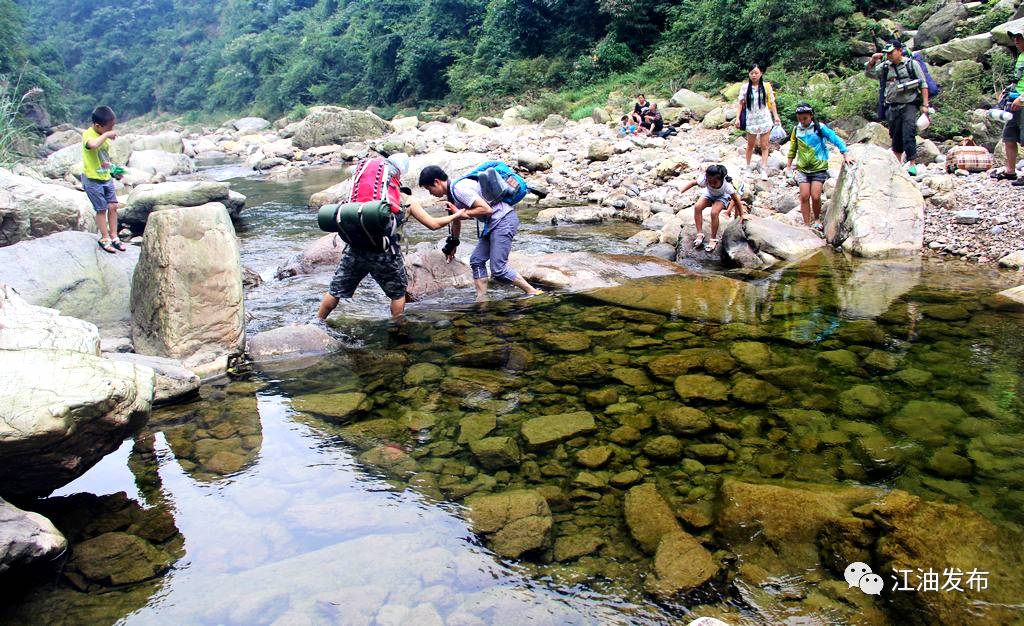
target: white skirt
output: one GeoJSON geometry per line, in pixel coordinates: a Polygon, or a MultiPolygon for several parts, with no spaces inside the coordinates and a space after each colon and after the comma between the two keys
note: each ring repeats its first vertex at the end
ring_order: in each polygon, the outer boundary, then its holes
{"type": "Polygon", "coordinates": [[[769,133],[774,125],[771,112],[768,106],[754,107],[746,109],[747,113],[746,124],[746,132],[755,135],[759,135],[769,133]]]}

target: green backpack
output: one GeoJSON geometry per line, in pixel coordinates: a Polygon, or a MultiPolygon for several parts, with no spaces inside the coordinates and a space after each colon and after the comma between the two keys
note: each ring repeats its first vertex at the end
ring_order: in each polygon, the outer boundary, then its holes
{"type": "Polygon", "coordinates": [[[386,200],[325,205],[319,210],[317,218],[320,229],[327,232],[335,232],[350,246],[358,250],[378,252],[390,251],[398,244],[400,237],[401,214],[394,214],[390,203],[386,200]]]}

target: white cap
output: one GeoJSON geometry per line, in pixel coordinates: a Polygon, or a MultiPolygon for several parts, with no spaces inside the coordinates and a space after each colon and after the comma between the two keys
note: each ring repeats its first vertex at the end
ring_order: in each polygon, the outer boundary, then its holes
{"type": "Polygon", "coordinates": [[[388,157],[388,160],[403,174],[408,172],[410,164],[410,160],[408,155],[404,153],[395,153],[388,157]]]}

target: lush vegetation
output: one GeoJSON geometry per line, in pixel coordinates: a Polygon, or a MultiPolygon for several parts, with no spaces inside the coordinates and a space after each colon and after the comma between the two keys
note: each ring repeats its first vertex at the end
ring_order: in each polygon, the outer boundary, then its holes
{"type": "MultiPolygon", "coordinates": [[[[310,104],[329,103],[375,107],[384,115],[445,104],[475,112],[492,111],[512,103],[527,103],[526,115],[537,120],[554,111],[578,119],[607,104],[626,105],[634,91],[668,94],[682,86],[712,91],[743,77],[751,62],[769,66],[785,113],[803,97],[820,106],[824,116],[871,116],[877,91],[870,83],[853,78],[859,71],[851,41],[874,42],[890,23],[876,19],[888,14],[914,28],[938,6],[939,0],[889,4],[863,0],[495,0],[85,0],[0,0],[0,45],[15,53],[0,60],[0,73],[24,72],[23,85],[43,87],[51,110],[81,120],[95,103],[108,103],[124,117],[149,113],[200,116],[218,112],[300,116],[310,104]],[[826,71],[830,84],[809,88],[809,79],[826,71]]],[[[990,89],[988,72],[958,78],[956,107],[973,108],[990,89]]],[[[1005,17],[1005,9],[993,9],[970,27],[979,32],[1005,17]]],[[[969,120],[962,115],[941,121],[945,133],[964,129],[969,120]]]]}

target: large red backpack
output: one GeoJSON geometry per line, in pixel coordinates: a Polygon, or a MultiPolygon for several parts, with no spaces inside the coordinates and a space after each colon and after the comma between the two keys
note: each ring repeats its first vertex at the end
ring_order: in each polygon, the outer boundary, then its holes
{"type": "Polygon", "coordinates": [[[359,162],[355,172],[349,202],[360,203],[386,200],[390,206],[392,213],[397,214],[401,213],[401,190],[400,171],[384,157],[376,157],[359,162]]]}

